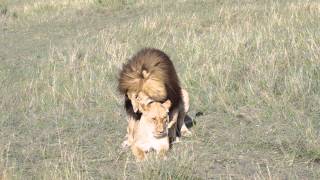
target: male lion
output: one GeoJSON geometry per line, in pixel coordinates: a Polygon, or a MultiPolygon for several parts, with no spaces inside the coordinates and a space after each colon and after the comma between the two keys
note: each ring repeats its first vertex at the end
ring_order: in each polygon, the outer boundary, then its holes
{"type": "MultiPolygon", "coordinates": [[[[128,122],[130,127],[131,121],[138,121],[141,117],[141,111],[139,111],[139,106],[150,100],[159,102],[163,102],[169,99],[171,101],[172,105],[169,110],[169,122],[174,121],[173,125],[169,130],[170,143],[176,139],[176,135],[181,136],[181,134],[190,134],[184,123],[184,120],[187,110],[184,108],[189,107],[187,91],[181,89],[178,77],[173,64],[169,57],[163,52],[157,49],[149,48],[144,48],[135,55],[125,64],[123,66],[120,72],[118,82],[119,82],[118,87],[119,92],[125,96],[125,107],[128,117],[128,122]]],[[[124,142],[124,145],[129,145],[132,138],[128,133],[128,140],[124,142]]]]}
{"type": "Polygon", "coordinates": [[[169,118],[168,113],[172,101],[168,100],[163,103],[155,102],[150,102],[149,104],[141,106],[142,115],[139,121],[133,121],[129,131],[132,131],[133,136],[133,140],[132,144],[131,149],[138,161],[144,160],[146,156],[146,152],[147,152],[153,149],[157,152],[157,154],[166,159],[166,153],[169,149],[169,144],[168,129],[167,129],[169,118]]]}

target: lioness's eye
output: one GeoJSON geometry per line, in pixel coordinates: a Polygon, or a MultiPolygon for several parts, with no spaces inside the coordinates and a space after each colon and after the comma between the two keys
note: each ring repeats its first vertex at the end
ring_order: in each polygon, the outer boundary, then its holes
{"type": "Polygon", "coordinates": [[[155,117],[151,119],[155,121],[157,119],[155,117]]]}

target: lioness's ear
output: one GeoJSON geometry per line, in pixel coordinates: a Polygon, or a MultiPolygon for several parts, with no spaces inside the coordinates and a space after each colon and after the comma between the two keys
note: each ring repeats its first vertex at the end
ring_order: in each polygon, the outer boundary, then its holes
{"type": "Polygon", "coordinates": [[[169,99],[167,100],[162,104],[165,108],[169,110],[171,106],[171,101],[169,99]]]}

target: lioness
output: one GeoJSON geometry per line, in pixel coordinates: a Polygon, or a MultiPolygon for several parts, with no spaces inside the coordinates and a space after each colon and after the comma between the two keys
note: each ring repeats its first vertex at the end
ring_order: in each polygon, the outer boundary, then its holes
{"type": "Polygon", "coordinates": [[[152,149],[156,151],[159,156],[166,158],[166,153],[169,149],[168,127],[173,125],[168,124],[169,120],[169,114],[168,116],[169,109],[172,101],[168,100],[163,103],[155,102],[151,102],[145,105],[141,105],[141,109],[142,113],[140,121],[131,121],[134,123],[130,125],[129,131],[132,131],[133,136],[133,140],[132,144],[131,149],[134,155],[138,161],[143,161],[146,157],[146,153],[152,149]]]}
{"type": "MultiPolygon", "coordinates": [[[[169,130],[169,138],[170,136],[170,129],[174,129],[174,133],[177,129],[180,129],[180,133],[184,136],[189,136],[192,134],[191,133],[186,126],[184,122],[184,119],[189,109],[189,96],[186,90],[182,88],[182,102],[178,107],[178,112],[168,112],[169,116],[169,120],[171,116],[178,116],[178,118],[172,118],[173,120],[169,122],[168,126],[167,127],[169,130]]],[[[135,96],[129,93],[129,97],[133,100],[131,100],[133,106],[135,110],[141,112],[146,111],[141,107],[148,104],[153,101],[153,100],[142,92],[135,96]]],[[[127,136],[126,134],[127,139],[122,143],[122,147],[127,147],[132,145],[133,141],[133,135],[134,137],[133,130],[139,121],[131,120],[128,121],[127,132],[127,136]]]]}

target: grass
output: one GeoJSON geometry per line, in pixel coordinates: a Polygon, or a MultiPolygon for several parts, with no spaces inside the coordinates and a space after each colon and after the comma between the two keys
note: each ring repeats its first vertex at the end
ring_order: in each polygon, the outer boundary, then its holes
{"type": "Polygon", "coordinates": [[[0,145],[0,179],[172,179],[320,179],[320,50],[320,3],[316,1],[289,0],[285,1],[237,1],[233,0],[219,1],[164,1],[62,0],[30,0],[0,1],[0,145]],[[117,74],[122,64],[139,49],[146,46],[160,48],[170,55],[177,69],[182,85],[189,91],[191,100],[190,115],[197,123],[192,129],[194,135],[173,146],[167,161],[157,161],[152,154],[148,162],[136,163],[130,151],[122,150],[120,146],[126,132],[125,113],[123,109],[123,98],[116,92],[117,74]],[[194,117],[198,111],[203,112],[204,116],[194,117]]]}

